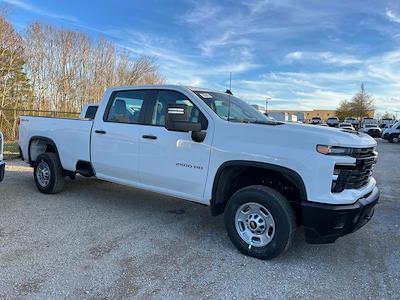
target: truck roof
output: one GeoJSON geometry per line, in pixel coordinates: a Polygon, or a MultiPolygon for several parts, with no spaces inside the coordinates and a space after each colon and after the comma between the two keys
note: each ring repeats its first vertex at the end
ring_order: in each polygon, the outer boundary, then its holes
{"type": "Polygon", "coordinates": [[[192,91],[214,92],[222,92],[220,91],[219,91],[207,88],[196,87],[179,85],[167,84],[162,84],[160,85],[137,85],[117,86],[108,88],[108,90],[114,91],[130,89],[171,89],[175,90],[184,89],[192,91]]]}

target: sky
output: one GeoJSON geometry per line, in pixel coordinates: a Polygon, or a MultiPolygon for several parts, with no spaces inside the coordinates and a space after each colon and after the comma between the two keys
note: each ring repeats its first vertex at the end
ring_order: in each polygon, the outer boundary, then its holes
{"type": "Polygon", "coordinates": [[[365,83],[366,91],[373,96],[379,113],[400,111],[400,1],[372,0],[341,0],[332,1],[310,0],[206,0],[202,1],[188,0],[104,1],[0,0],[0,4],[10,7],[9,19],[20,32],[33,21],[41,21],[65,28],[84,31],[94,39],[105,37],[113,41],[120,47],[132,50],[132,56],[147,55],[155,59],[168,83],[212,88],[224,91],[229,87],[229,73],[232,72],[232,92],[250,103],[263,105],[269,97],[268,109],[335,109],[342,100],[348,100],[359,91],[361,83],[365,83]]]}

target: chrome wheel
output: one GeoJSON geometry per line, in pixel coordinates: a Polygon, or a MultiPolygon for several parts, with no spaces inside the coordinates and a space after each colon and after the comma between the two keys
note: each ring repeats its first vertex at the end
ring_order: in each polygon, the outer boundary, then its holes
{"type": "Polygon", "coordinates": [[[399,137],[395,137],[393,139],[392,137],[392,141],[395,143],[398,143],[399,141],[399,137]]]}
{"type": "Polygon", "coordinates": [[[40,186],[44,188],[48,186],[50,182],[51,174],[50,168],[48,164],[44,161],[40,161],[38,165],[37,164],[36,179],[40,186]]]}
{"type": "Polygon", "coordinates": [[[273,217],[267,209],[262,205],[253,202],[249,202],[240,206],[236,213],[235,218],[235,225],[237,232],[243,241],[244,241],[250,246],[257,247],[261,247],[265,246],[271,242],[274,236],[275,232],[275,222],[273,217]]]}

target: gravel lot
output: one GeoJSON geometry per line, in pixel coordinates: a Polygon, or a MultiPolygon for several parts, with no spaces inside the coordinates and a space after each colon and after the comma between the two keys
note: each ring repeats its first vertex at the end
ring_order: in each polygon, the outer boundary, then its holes
{"type": "Polygon", "coordinates": [[[222,217],[210,217],[209,208],[176,199],[95,180],[79,177],[74,181],[67,180],[63,193],[56,195],[43,195],[37,191],[33,181],[32,170],[20,161],[8,161],[5,181],[0,184],[0,299],[24,298],[28,299],[61,298],[94,299],[126,298],[177,299],[197,298],[216,299],[313,298],[400,299],[400,204],[399,200],[400,182],[400,145],[379,141],[380,160],[376,167],[375,176],[378,180],[382,195],[374,217],[369,224],[356,233],[342,238],[332,245],[306,245],[302,231],[298,230],[294,246],[284,255],[272,261],[262,261],[241,255],[230,242],[225,232],[222,217]]]}

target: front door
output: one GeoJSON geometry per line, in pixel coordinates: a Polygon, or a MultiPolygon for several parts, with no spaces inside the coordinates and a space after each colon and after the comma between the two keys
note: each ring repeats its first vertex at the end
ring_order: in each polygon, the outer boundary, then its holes
{"type": "Polygon", "coordinates": [[[191,102],[189,98],[180,92],[167,90],[159,90],[154,99],[152,106],[152,114],[150,124],[141,126],[140,141],[140,150],[139,171],[141,183],[151,189],[164,193],[197,201],[202,203],[207,176],[211,148],[212,134],[211,125],[201,111],[191,102]],[[207,135],[204,141],[200,143],[192,141],[191,132],[179,132],[169,131],[164,127],[167,108],[168,104],[185,104],[189,106],[189,111],[190,121],[202,123],[202,129],[207,131],[207,135]]]}

